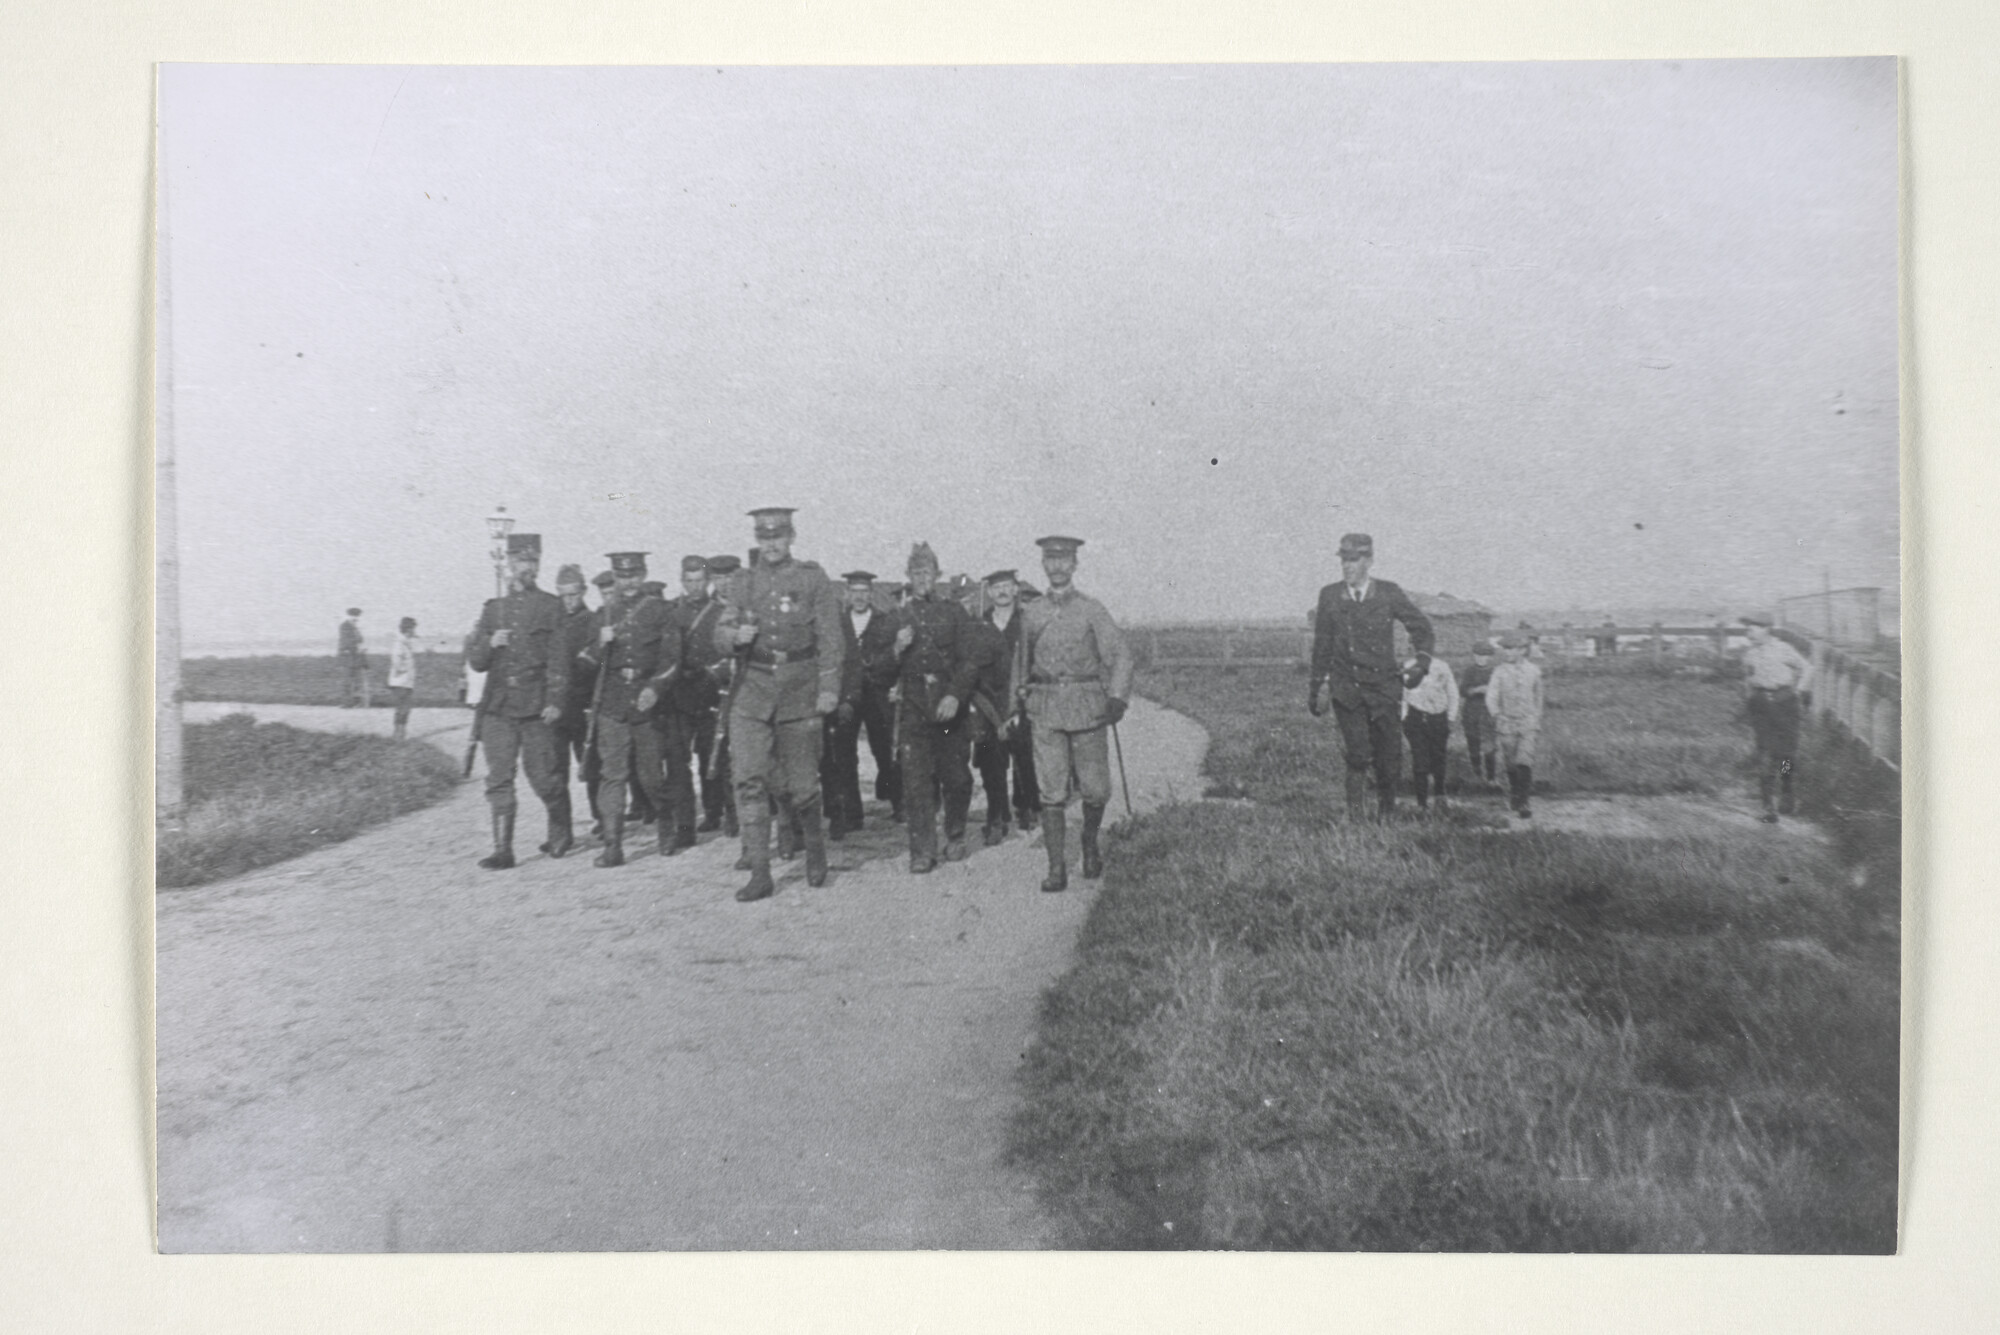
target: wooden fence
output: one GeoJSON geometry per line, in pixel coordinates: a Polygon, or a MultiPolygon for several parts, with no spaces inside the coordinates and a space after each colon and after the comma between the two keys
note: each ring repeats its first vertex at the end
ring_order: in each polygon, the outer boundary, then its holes
{"type": "Polygon", "coordinates": [[[1893,770],[1900,771],[1901,682],[1899,673],[1829,642],[1782,628],[1775,633],[1811,659],[1814,665],[1813,712],[1817,719],[1837,725],[1893,770]]]}

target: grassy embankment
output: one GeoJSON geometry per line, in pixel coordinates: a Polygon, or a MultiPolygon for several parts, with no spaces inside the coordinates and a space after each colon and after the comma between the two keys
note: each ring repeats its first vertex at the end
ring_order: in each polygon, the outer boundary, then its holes
{"type": "MultiPolygon", "coordinates": [[[[345,697],[344,669],[337,657],[273,656],[186,659],[182,664],[182,694],[186,700],[268,704],[341,705],[345,697]]],[[[416,707],[456,706],[463,679],[463,657],[456,654],[421,653],[417,655],[417,684],[411,703],[416,707]]],[[[391,702],[383,682],[386,670],[381,655],[370,658],[374,708],[389,708],[391,702]]]]}
{"type": "Polygon", "coordinates": [[[257,724],[249,714],[233,714],[215,723],[187,725],[184,734],[184,824],[182,830],[161,836],[156,853],[157,886],[161,889],[197,885],[267,865],[350,837],[368,827],[439,800],[459,779],[451,759],[431,746],[363,735],[310,732],[279,723],[257,724]]]}
{"type": "MultiPolygon", "coordinates": [[[[1147,689],[1211,729],[1211,780],[1254,803],[1178,806],[1122,829],[1071,972],[1046,996],[1012,1153],[1036,1171],[1072,1246],[1214,1248],[1885,1251],[1895,1246],[1898,1019],[1894,789],[1820,739],[1807,761],[1807,802],[1836,823],[1833,844],[1726,821],[1671,840],[1490,831],[1462,808],[1445,820],[1357,828],[1342,819],[1336,732],[1303,722],[1304,678],[1291,671],[1159,673],[1147,689]]],[[[1552,674],[1542,776],[1551,790],[1677,793],[1736,786],[1746,745],[1729,685],[1617,664],[1552,674]]]]}

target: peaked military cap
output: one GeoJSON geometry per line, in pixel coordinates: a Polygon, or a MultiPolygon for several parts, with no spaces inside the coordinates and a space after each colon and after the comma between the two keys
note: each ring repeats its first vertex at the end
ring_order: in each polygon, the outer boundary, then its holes
{"type": "Polygon", "coordinates": [[[1042,549],[1045,554],[1064,554],[1073,555],[1085,543],[1083,539],[1057,535],[1053,535],[1036,539],[1036,545],[1042,549]]]}
{"type": "Polygon", "coordinates": [[[600,571],[591,581],[600,589],[607,589],[615,583],[615,577],[610,570],[600,571]]]}
{"type": "Polygon", "coordinates": [[[665,586],[663,582],[657,581],[646,581],[640,586],[643,594],[656,597],[661,596],[664,592],[665,586]]]}
{"type": "Polygon", "coordinates": [[[619,577],[630,577],[646,574],[646,552],[615,552],[608,554],[613,574],[619,577]]]}
{"type": "Polygon", "coordinates": [[[843,575],[842,579],[849,584],[857,584],[872,585],[878,577],[873,573],[865,570],[854,570],[843,575]]]}
{"type": "Polygon", "coordinates": [[[1019,579],[1016,569],[1004,569],[995,571],[985,576],[982,582],[987,585],[1003,582],[1015,582],[1019,579]]]}
{"type": "Polygon", "coordinates": [[[741,568],[742,562],[740,558],[732,554],[726,553],[710,557],[707,562],[708,573],[719,575],[733,573],[741,568]]]}
{"type": "Polygon", "coordinates": [[[1358,557],[1372,557],[1372,537],[1364,533],[1349,533],[1342,536],[1339,547],[1341,558],[1358,557]]]}
{"type": "Polygon", "coordinates": [[[912,570],[922,567],[927,567],[935,571],[940,569],[938,558],[927,542],[918,542],[913,546],[906,565],[906,570],[912,570]]]}
{"type": "Polygon", "coordinates": [[[555,582],[557,588],[572,587],[580,589],[585,586],[585,580],[579,565],[573,564],[565,564],[559,570],[555,582]]]}
{"type": "Polygon", "coordinates": [[[795,512],[796,507],[783,507],[771,506],[754,509],[748,513],[753,519],[756,533],[760,536],[783,536],[793,532],[792,516],[795,512]]]}
{"type": "Polygon", "coordinates": [[[708,559],[700,555],[689,554],[683,557],[680,563],[681,571],[690,573],[700,571],[705,572],[708,567],[708,559]]]}
{"type": "Polygon", "coordinates": [[[532,556],[539,559],[541,553],[541,535],[534,533],[510,533],[507,538],[507,551],[510,556],[532,556]]]}

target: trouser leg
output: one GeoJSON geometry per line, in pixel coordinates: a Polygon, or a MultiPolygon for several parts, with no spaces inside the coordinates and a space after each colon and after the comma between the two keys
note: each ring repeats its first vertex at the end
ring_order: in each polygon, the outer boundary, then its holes
{"type": "Polygon", "coordinates": [[[1370,700],[1367,705],[1372,756],[1378,796],[1383,814],[1387,814],[1394,808],[1397,787],[1401,776],[1403,741],[1398,723],[1398,708],[1394,703],[1370,700]]]}
{"type": "Polygon", "coordinates": [[[1420,711],[1412,710],[1402,719],[1402,730],[1411,750],[1413,793],[1419,806],[1427,806],[1429,795],[1428,752],[1425,743],[1423,715],[1420,711]]]}
{"type": "Polygon", "coordinates": [[[1365,817],[1365,796],[1372,755],[1372,740],[1366,708],[1360,704],[1343,704],[1337,701],[1332,704],[1336,722],[1342,738],[1344,772],[1345,802],[1349,819],[1359,821],[1365,817]]]}
{"type": "Polygon", "coordinates": [[[862,696],[861,721],[876,768],[874,788],[876,800],[889,802],[895,811],[902,811],[899,762],[894,741],[894,707],[887,698],[887,687],[864,687],[862,696]]]}
{"type": "Polygon", "coordinates": [[[1098,878],[1102,873],[1102,863],[1099,842],[1099,834],[1106,810],[1102,803],[1091,802],[1087,797],[1082,805],[1083,821],[1081,838],[1082,874],[1086,880],[1098,878]]]}
{"type": "Polygon", "coordinates": [[[936,859],[937,776],[932,733],[934,726],[916,710],[905,707],[900,725],[900,752],[897,758],[900,784],[908,827],[908,840],[913,866],[936,859]]]}
{"type": "Polygon", "coordinates": [[[705,710],[694,716],[693,740],[696,765],[700,786],[702,818],[697,828],[706,831],[719,830],[726,803],[727,788],[724,769],[717,745],[717,720],[713,711],[705,710]]]}
{"type": "Polygon", "coordinates": [[[985,798],[985,834],[988,845],[996,843],[1005,830],[1009,817],[1007,782],[1008,753],[1001,739],[988,728],[982,728],[982,734],[974,744],[972,758],[985,798]]]}
{"type": "Polygon", "coordinates": [[[670,711],[664,716],[661,742],[665,782],[665,809],[671,816],[671,835],[666,820],[662,820],[661,847],[671,854],[696,843],[696,793],[693,772],[696,720],[681,711],[670,711]]]}
{"type": "Polygon", "coordinates": [[[1036,776],[1033,742],[1031,731],[1024,719],[1005,743],[1013,768],[1013,797],[1016,814],[1024,831],[1028,828],[1030,822],[1039,812],[1041,803],[1036,776]]]}
{"type": "Polygon", "coordinates": [[[942,800],[946,857],[954,860],[966,856],[965,837],[973,783],[969,762],[969,726],[962,716],[951,725],[937,729],[934,742],[934,754],[942,800]]]}

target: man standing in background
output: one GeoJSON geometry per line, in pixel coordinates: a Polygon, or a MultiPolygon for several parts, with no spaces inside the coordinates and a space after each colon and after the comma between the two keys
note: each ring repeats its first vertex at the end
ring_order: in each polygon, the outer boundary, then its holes
{"type": "Polygon", "coordinates": [[[466,656],[471,670],[486,674],[480,725],[487,756],[486,794],[493,824],[493,852],[478,865],[494,870],[516,866],[512,845],[516,814],[515,773],[516,762],[548,812],[548,855],[561,858],[573,845],[570,802],[566,786],[560,782],[554,729],[567,691],[569,668],[561,600],[535,586],[541,551],[540,535],[517,533],[508,535],[509,592],[487,602],[466,641],[466,656]]]}
{"type": "MultiPolygon", "coordinates": [[[[599,783],[596,768],[589,759],[589,715],[596,679],[595,663],[587,656],[596,640],[597,617],[586,601],[586,584],[580,567],[573,564],[560,567],[555,588],[562,603],[565,649],[569,656],[570,674],[556,731],[557,757],[560,776],[566,792],[570,781],[570,761],[574,760],[586,785],[587,809],[594,813],[599,783]]],[[[612,583],[607,571],[605,585],[612,583]]]]}
{"type": "Polygon", "coordinates": [[[1339,541],[1343,580],[1321,588],[1316,611],[1308,708],[1316,718],[1326,712],[1321,693],[1330,698],[1343,739],[1346,805],[1350,820],[1363,818],[1368,772],[1375,773],[1380,817],[1392,815],[1401,766],[1402,740],[1399,727],[1403,689],[1417,686],[1428,672],[1435,638],[1431,624],[1396,583],[1371,579],[1372,536],[1350,532],[1339,541]],[[1399,665],[1395,652],[1394,625],[1399,621],[1408,632],[1415,657],[1399,665]]]}
{"type": "Polygon", "coordinates": [[[1772,824],[1795,811],[1794,776],[1803,706],[1810,706],[1813,665],[1790,645],[1772,634],[1772,617],[1758,612],[1741,617],[1751,643],[1744,653],[1746,707],[1753,730],[1762,814],[1760,820],[1772,824]]]}
{"type": "Polygon", "coordinates": [[[1082,871],[1086,880],[1100,876],[1102,867],[1098,836],[1111,792],[1108,730],[1126,714],[1134,666],[1125,638],[1102,604],[1073,587],[1081,538],[1051,536],[1037,540],[1049,586],[1047,596],[1020,609],[1022,625],[1010,678],[1017,698],[1025,699],[1032,735],[1049,872],[1040,889],[1057,893],[1067,889],[1066,806],[1073,794],[1083,798],[1082,871]]]}
{"type": "Polygon", "coordinates": [[[405,617],[399,622],[398,633],[392,642],[387,682],[394,709],[392,738],[398,741],[407,740],[407,728],[416,677],[414,633],[418,624],[413,618],[405,617]]]}
{"type": "Polygon", "coordinates": [[[337,653],[344,675],[344,689],[343,708],[368,707],[371,700],[364,641],[358,622],[362,609],[350,606],[338,630],[337,653]]]}

